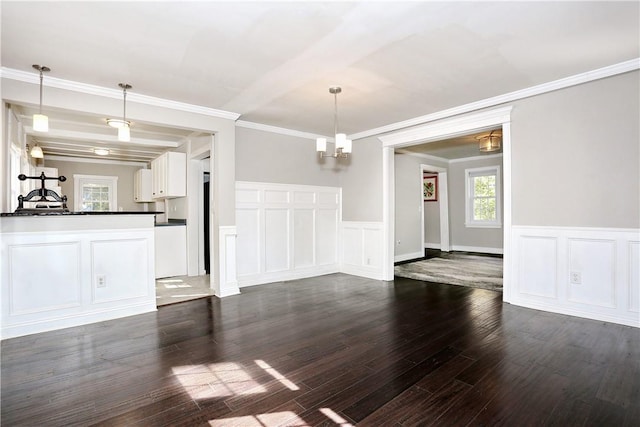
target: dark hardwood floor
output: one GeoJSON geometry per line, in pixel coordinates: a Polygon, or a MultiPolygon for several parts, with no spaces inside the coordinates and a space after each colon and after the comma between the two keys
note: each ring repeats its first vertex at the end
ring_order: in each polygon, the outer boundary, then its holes
{"type": "Polygon", "coordinates": [[[242,289],[241,295],[220,299],[208,298],[162,307],[155,313],[2,341],[1,392],[1,426],[135,426],[261,426],[284,425],[440,426],[493,425],[520,426],[551,425],[640,426],[640,331],[634,328],[542,312],[501,303],[501,293],[463,287],[432,284],[405,279],[382,282],[340,274],[242,289]]]}

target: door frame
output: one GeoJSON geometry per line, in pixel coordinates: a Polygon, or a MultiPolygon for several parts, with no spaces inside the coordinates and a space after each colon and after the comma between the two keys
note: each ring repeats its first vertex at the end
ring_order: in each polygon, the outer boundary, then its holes
{"type": "Polygon", "coordinates": [[[511,117],[512,105],[499,108],[457,116],[379,137],[383,150],[382,155],[383,165],[382,169],[383,225],[383,256],[382,280],[392,281],[394,277],[394,250],[395,196],[394,192],[395,184],[395,174],[394,155],[395,149],[459,136],[475,132],[479,132],[502,126],[503,174],[503,232],[503,299],[506,303],[511,301],[512,269],[512,251],[511,246],[512,222],[511,199],[511,117]]]}
{"type": "MultiPolygon", "coordinates": [[[[439,206],[440,228],[440,251],[447,252],[451,251],[449,228],[448,184],[448,172],[446,168],[424,164],[420,164],[420,172],[421,180],[425,172],[430,173],[437,173],[438,177],[438,196],[439,206]]],[[[425,223],[424,202],[423,200],[421,214],[421,225],[422,247],[423,253],[426,248],[424,247],[425,239],[425,223]]],[[[420,186],[421,190],[420,196],[422,199],[422,182],[420,186]]]]}

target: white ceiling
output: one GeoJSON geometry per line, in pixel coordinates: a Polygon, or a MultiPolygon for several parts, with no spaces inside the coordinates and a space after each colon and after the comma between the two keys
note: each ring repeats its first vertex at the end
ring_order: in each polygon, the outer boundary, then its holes
{"type": "MultiPolygon", "coordinates": [[[[329,86],[340,85],[344,91],[338,96],[340,131],[353,134],[633,59],[640,56],[639,2],[417,2],[88,2],[1,2],[2,67],[35,73],[32,63],[51,67],[50,76],[115,89],[120,81],[133,85],[131,92],[237,113],[240,120],[329,136],[333,131],[333,96],[328,93],[329,86]]],[[[149,128],[144,136],[152,140],[166,138],[171,130],[149,128]]],[[[64,129],[65,116],[55,120],[64,129]]],[[[173,141],[187,136],[178,132],[173,141]]],[[[60,142],[70,141],[60,134],[60,142]]],[[[67,122],[76,120],[69,114],[67,122]]]]}

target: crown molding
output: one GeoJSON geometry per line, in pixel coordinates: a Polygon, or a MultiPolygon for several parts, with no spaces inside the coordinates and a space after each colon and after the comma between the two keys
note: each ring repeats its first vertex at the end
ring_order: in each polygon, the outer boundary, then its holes
{"type": "Polygon", "coordinates": [[[579,74],[504,94],[430,114],[372,129],[350,135],[350,139],[355,140],[387,133],[453,116],[499,105],[558,90],[640,69],[640,57],[631,60],[579,74]]]}
{"type": "Polygon", "coordinates": [[[236,126],[238,127],[268,132],[290,136],[298,137],[306,139],[314,140],[317,138],[327,138],[328,141],[332,141],[333,138],[311,133],[293,130],[285,128],[268,125],[240,120],[236,121],[236,126]]]}
{"type": "MultiPolygon", "coordinates": [[[[391,132],[482,109],[558,90],[640,69],[640,57],[583,73],[485,99],[444,110],[438,112],[348,135],[349,139],[356,140],[391,132]]],[[[325,136],[273,126],[238,120],[241,114],[185,103],[138,94],[134,92],[127,95],[130,101],[149,105],[157,106],[232,120],[236,121],[236,125],[240,127],[298,137],[311,140],[325,136]]],[[[119,99],[122,92],[118,90],[80,83],[48,76],[43,83],[46,86],[95,95],[119,99]]],[[[39,74],[2,67],[0,71],[0,77],[39,85],[39,74]]]]}
{"type": "MultiPolygon", "coordinates": [[[[144,95],[133,92],[127,92],[127,100],[131,102],[160,107],[226,119],[237,120],[241,114],[181,102],[160,98],[144,95]]],[[[122,98],[122,91],[114,89],[47,76],[43,81],[43,86],[103,97],[118,99],[122,98]]],[[[35,73],[1,67],[0,72],[0,78],[35,84],[39,84],[39,75],[35,73]]]]}

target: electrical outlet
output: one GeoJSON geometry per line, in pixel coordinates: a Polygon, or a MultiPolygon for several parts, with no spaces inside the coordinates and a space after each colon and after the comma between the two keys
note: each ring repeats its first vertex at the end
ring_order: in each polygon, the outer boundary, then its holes
{"type": "Polygon", "coordinates": [[[570,275],[570,282],[573,284],[581,284],[581,273],[579,272],[571,272],[570,275]]]}
{"type": "Polygon", "coordinates": [[[96,275],[95,280],[97,289],[98,288],[105,288],[106,286],[106,275],[102,274],[103,275],[96,275]]]}

